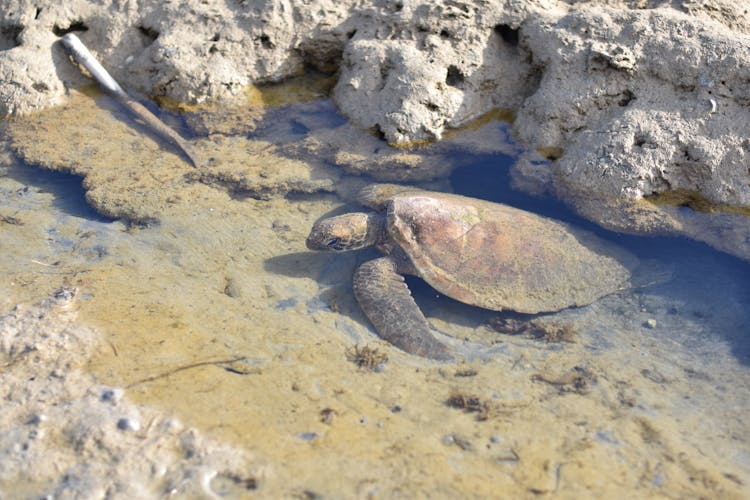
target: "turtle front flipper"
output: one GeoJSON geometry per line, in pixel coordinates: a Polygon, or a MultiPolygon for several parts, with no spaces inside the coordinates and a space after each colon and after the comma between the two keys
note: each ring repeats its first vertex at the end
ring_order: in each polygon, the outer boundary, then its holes
{"type": "Polygon", "coordinates": [[[355,272],[353,286],[355,295],[361,307],[381,337],[403,350],[412,354],[439,360],[448,360],[453,359],[446,347],[434,337],[432,328],[414,300],[402,276],[396,272],[396,263],[389,257],[382,257],[362,264],[355,272]]]}

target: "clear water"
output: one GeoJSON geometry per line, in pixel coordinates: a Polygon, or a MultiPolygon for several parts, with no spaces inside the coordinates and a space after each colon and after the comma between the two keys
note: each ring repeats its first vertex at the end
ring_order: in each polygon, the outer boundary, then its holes
{"type": "MultiPolygon", "coordinates": [[[[226,177],[221,183],[184,181],[193,173],[156,142],[119,158],[111,143],[138,144],[144,140],[101,97],[97,105],[86,109],[85,101],[34,119],[34,143],[19,144],[24,134],[16,131],[0,179],[0,216],[17,218],[22,224],[0,223],[4,306],[42,299],[61,284],[80,288],[80,320],[101,333],[103,346],[86,367],[104,383],[127,388],[127,397],[172,413],[205,432],[260,456],[275,472],[259,485],[267,495],[289,495],[308,490],[325,496],[382,495],[492,496],[501,488],[511,496],[556,492],[564,495],[607,496],[629,492],[673,496],[742,496],[750,483],[750,433],[745,419],[750,406],[750,264],[687,239],[631,236],[606,231],[575,215],[559,201],[530,197],[512,189],[509,175],[515,156],[467,151],[460,134],[439,146],[414,152],[459,165],[449,176],[429,184],[469,196],[505,203],[589,229],[635,253],[658,280],[608,297],[588,307],[556,313],[543,321],[569,326],[575,335],[571,343],[527,334],[505,335],[490,327],[499,314],[463,305],[437,294],[417,278],[407,280],[419,304],[438,329],[496,354],[453,366],[440,365],[406,355],[380,343],[351,295],[351,274],[358,263],[377,254],[373,251],[336,255],[309,253],[303,243],[311,224],[323,215],[356,208],[350,193],[370,178],[343,174],[328,155],[297,147],[306,140],[347,126],[328,99],[271,107],[255,127],[232,137],[238,149],[262,140],[272,151],[261,168],[286,188],[296,185],[294,175],[316,179],[337,175],[329,188],[316,192],[282,191],[276,196],[259,196],[236,178],[226,177]],[[84,173],[97,205],[132,207],[136,213],[154,213],[152,223],[138,224],[103,216],[87,202],[82,177],[36,167],[45,161],[49,166],[84,173]],[[390,357],[383,371],[360,370],[349,360],[353,345],[375,346],[390,357]],[[455,393],[478,396],[492,409],[484,420],[445,403],[455,393]],[[206,360],[228,359],[243,355],[253,370],[179,369],[206,360]],[[79,113],[64,132],[53,126],[60,113],[79,113]],[[92,137],[93,124],[117,129],[108,137],[92,137]],[[69,149],[60,147],[74,135],[79,142],[69,149]],[[325,409],[334,410],[332,421],[320,418],[325,409]],[[298,163],[313,165],[297,174],[298,163]]],[[[233,169],[248,159],[215,156],[233,169]]],[[[382,143],[371,151],[373,158],[394,152],[382,143]]],[[[506,124],[489,124],[507,137],[506,124]]],[[[21,120],[8,127],[29,127],[21,120]]]]}

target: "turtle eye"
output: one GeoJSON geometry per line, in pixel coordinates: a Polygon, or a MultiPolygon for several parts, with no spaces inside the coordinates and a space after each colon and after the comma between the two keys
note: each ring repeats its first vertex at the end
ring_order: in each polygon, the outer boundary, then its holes
{"type": "Polygon", "coordinates": [[[329,248],[339,250],[341,247],[340,242],[341,244],[341,239],[339,238],[332,238],[326,242],[326,246],[329,248]]]}

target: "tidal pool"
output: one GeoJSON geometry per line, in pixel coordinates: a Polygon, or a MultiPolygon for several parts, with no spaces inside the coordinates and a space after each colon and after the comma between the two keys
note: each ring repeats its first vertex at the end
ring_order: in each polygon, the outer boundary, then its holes
{"type": "MultiPolygon", "coordinates": [[[[272,497],[529,496],[554,493],[568,497],[642,496],[743,498],[750,490],[750,264],[686,239],[627,236],[599,229],[551,199],[532,198],[511,189],[509,170],[519,154],[504,121],[490,120],[452,135],[440,144],[409,151],[393,150],[373,135],[352,129],[324,96],[326,85],[274,87],[232,110],[193,109],[163,116],[210,159],[204,168],[194,169],[136,124],[106,97],[74,93],[64,107],[5,123],[0,182],[0,312],[8,312],[18,303],[39,303],[61,287],[77,288],[76,321],[96,333],[95,349],[79,363],[98,385],[123,389],[123,398],[176,418],[214,440],[250,454],[263,468],[252,480],[228,476],[212,488],[215,496],[249,494],[272,497]],[[314,220],[355,207],[354,192],[374,179],[361,173],[397,178],[407,172],[424,186],[505,203],[582,226],[629,249],[643,262],[639,284],[588,306],[544,316],[541,328],[511,335],[501,331],[517,315],[482,311],[440,296],[417,279],[408,279],[417,301],[437,328],[490,354],[454,364],[440,364],[405,354],[379,340],[351,295],[353,269],[376,251],[332,255],[308,252],[304,241],[314,220]],[[374,371],[357,365],[355,345],[388,356],[374,371]],[[341,138],[351,142],[349,149],[338,148],[341,138]]],[[[42,495],[75,471],[62,468],[28,491],[42,495]]],[[[63,439],[49,442],[49,461],[74,444],[63,439]]],[[[166,494],[166,484],[154,474],[152,494],[166,494]]],[[[13,492],[13,478],[3,477],[0,488],[13,492]]]]}

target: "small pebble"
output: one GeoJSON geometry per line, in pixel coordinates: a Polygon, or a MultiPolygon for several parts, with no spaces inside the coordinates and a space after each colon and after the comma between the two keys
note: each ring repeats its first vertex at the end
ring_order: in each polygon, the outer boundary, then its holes
{"type": "Polygon", "coordinates": [[[240,298],[242,295],[242,291],[240,286],[237,281],[233,278],[227,278],[224,290],[224,294],[232,298],[240,298]]]}
{"type": "Polygon", "coordinates": [[[594,437],[597,441],[612,444],[619,444],[618,440],[614,436],[610,430],[606,430],[604,431],[597,431],[594,437]]]}
{"type": "Polygon", "coordinates": [[[101,394],[101,400],[107,402],[111,402],[115,403],[119,401],[122,397],[124,393],[123,389],[119,388],[109,388],[103,390],[101,394]]]}
{"type": "Polygon", "coordinates": [[[74,299],[78,291],[78,289],[74,287],[63,287],[53,292],[53,298],[58,301],[64,302],[66,301],[70,301],[74,299]]]}
{"type": "Polygon", "coordinates": [[[159,464],[152,464],[151,467],[151,472],[153,476],[158,477],[163,477],[167,474],[168,470],[167,466],[161,463],[157,463],[159,464]]]}
{"type": "Polygon", "coordinates": [[[645,327],[651,329],[657,328],[656,327],[657,325],[657,321],[655,319],[651,318],[652,319],[648,319],[644,324],[645,327]]]}
{"type": "Polygon", "coordinates": [[[317,433],[313,432],[305,432],[297,435],[298,438],[304,441],[311,441],[317,438],[317,433]]]}
{"type": "Polygon", "coordinates": [[[709,101],[710,108],[709,110],[709,114],[713,114],[717,112],[718,108],[718,103],[716,99],[710,98],[709,101]]]}
{"type": "Polygon", "coordinates": [[[657,470],[654,474],[652,481],[652,486],[657,487],[655,488],[660,488],[664,485],[666,478],[665,476],[658,471],[657,470]]]}
{"type": "Polygon", "coordinates": [[[297,305],[298,302],[296,298],[292,297],[292,298],[283,299],[277,302],[275,306],[277,310],[286,310],[291,308],[297,305]]]}
{"type": "Polygon", "coordinates": [[[134,432],[140,430],[140,422],[136,419],[125,417],[118,420],[117,425],[117,429],[124,431],[132,431],[134,432]]]}
{"type": "Polygon", "coordinates": [[[451,445],[455,445],[465,451],[470,451],[474,448],[469,440],[455,433],[444,436],[442,440],[443,444],[447,446],[451,445]]]}
{"type": "Polygon", "coordinates": [[[206,475],[212,476],[205,488],[207,493],[209,493],[213,496],[233,498],[246,497],[248,491],[252,491],[257,489],[258,483],[256,479],[252,477],[241,477],[231,473],[218,473],[210,472],[206,475]]]}
{"type": "Polygon", "coordinates": [[[173,418],[165,421],[161,424],[162,430],[169,432],[180,432],[183,428],[183,424],[178,420],[173,418]]]}
{"type": "Polygon", "coordinates": [[[44,414],[40,413],[35,415],[31,417],[27,423],[30,425],[38,425],[46,421],[48,417],[44,414]]]}
{"type": "Polygon", "coordinates": [[[44,437],[44,430],[42,429],[34,429],[28,434],[28,438],[32,440],[41,439],[44,437]]]}

